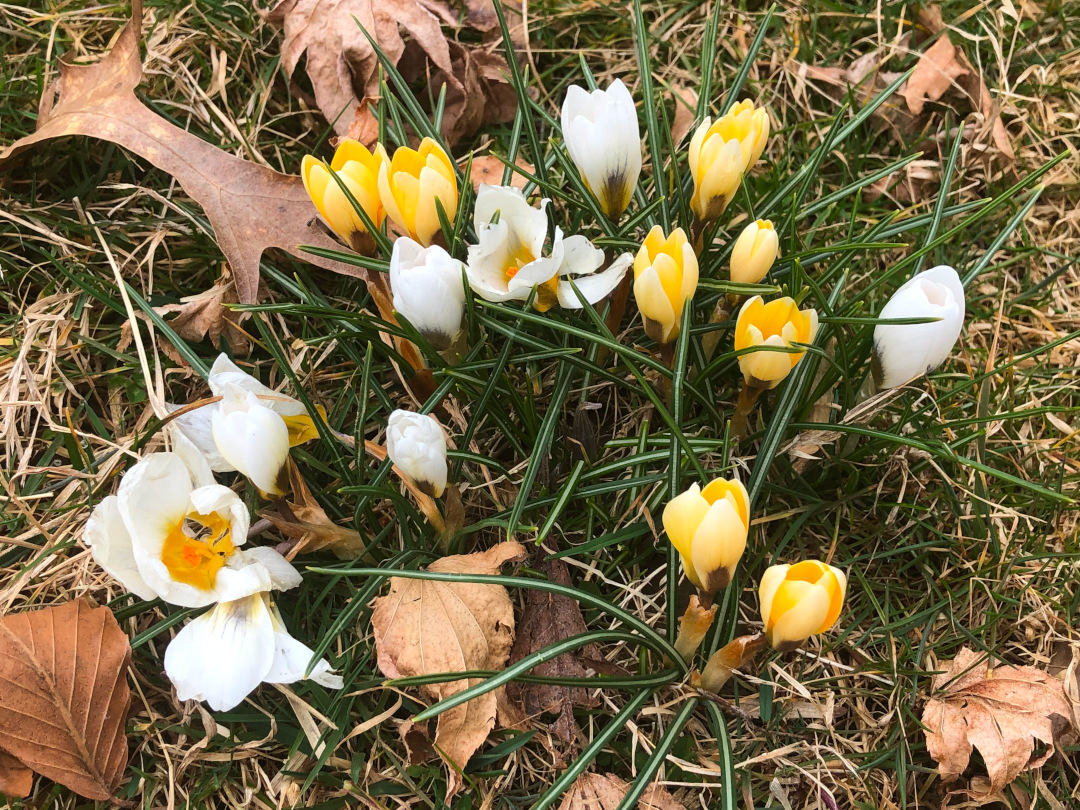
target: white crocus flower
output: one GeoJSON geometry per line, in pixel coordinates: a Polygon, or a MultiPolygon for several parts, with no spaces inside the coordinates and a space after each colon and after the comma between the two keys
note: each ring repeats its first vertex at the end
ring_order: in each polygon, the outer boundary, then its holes
{"type": "Polygon", "coordinates": [[[598,200],[606,216],[616,221],[629,205],[642,165],[641,139],[637,115],[633,98],[621,80],[615,79],[606,91],[599,89],[589,92],[577,85],[570,85],[561,109],[561,125],[564,142],[570,155],[592,193],[598,200]]]}
{"type": "Polygon", "coordinates": [[[574,291],[574,285],[591,305],[599,301],[617,287],[634,259],[629,253],[619,256],[605,271],[597,272],[604,262],[604,254],[585,237],[576,235],[564,239],[561,229],[556,226],[549,256],[542,255],[548,228],[548,219],[544,209],[549,201],[543,200],[539,209],[530,206],[521,191],[512,187],[481,185],[475,203],[473,222],[479,243],[469,247],[467,273],[469,284],[476,294],[489,301],[527,300],[536,287],[534,307],[543,313],[558,304],[566,308],[581,308],[580,300],[574,291]]]}
{"type": "Polygon", "coordinates": [[[462,262],[454,259],[442,248],[434,245],[426,248],[408,237],[402,236],[395,241],[389,267],[389,277],[394,309],[403,316],[438,350],[446,350],[461,332],[465,306],[465,293],[462,262]]]}
{"type": "Polygon", "coordinates": [[[446,436],[438,422],[430,416],[399,409],[394,411],[389,417],[386,434],[387,452],[392,462],[426,494],[438,498],[443,494],[447,480],[447,451],[446,436]]]}
{"type": "Polygon", "coordinates": [[[874,332],[874,379],[880,389],[894,388],[935,369],[948,358],[961,332],[965,313],[965,295],[963,286],[955,269],[942,265],[916,275],[897,290],[880,313],[880,319],[920,318],[935,317],[941,320],[920,324],[878,324],[874,332]]]}
{"type": "MultiPolygon", "coordinates": [[[[176,688],[178,699],[206,701],[214,710],[224,711],[234,708],[261,683],[291,683],[301,680],[313,654],[312,650],[288,634],[276,607],[271,604],[268,593],[258,593],[247,597],[219,604],[184,627],[167,647],[164,658],[165,671],[176,688]]],[[[320,659],[313,669],[309,679],[329,688],[340,689],[343,685],[342,678],[333,673],[326,659],[320,659]]]]}
{"type": "Polygon", "coordinates": [[[301,583],[300,575],[282,555],[268,547],[241,548],[246,541],[250,515],[242,501],[229,489],[218,484],[200,485],[178,453],[155,453],[148,455],[125,474],[116,495],[101,500],[86,524],[84,538],[99,565],[142,599],[158,598],[183,607],[201,607],[222,601],[234,600],[271,589],[289,589],[301,583]]]}

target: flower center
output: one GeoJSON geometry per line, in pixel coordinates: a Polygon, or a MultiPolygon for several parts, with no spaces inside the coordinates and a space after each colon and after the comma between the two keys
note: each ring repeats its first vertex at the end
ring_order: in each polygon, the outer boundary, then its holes
{"type": "Polygon", "coordinates": [[[536,260],[529,248],[519,241],[513,251],[507,257],[504,272],[507,280],[511,279],[516,276],[522,267],[536,260]]]}
{"type": "Polygon", "coordinates": [[[170,531],[164,542],[161,558],[173,580],[208,591],[214,587],[218,571],[224,566],[226,559],[235,550],[228,521],[216,514],[205,515],[192,513],[170,531]]]}

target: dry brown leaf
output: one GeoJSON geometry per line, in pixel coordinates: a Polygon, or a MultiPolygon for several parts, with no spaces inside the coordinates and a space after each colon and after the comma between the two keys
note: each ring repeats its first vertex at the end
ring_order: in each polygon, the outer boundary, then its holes
{"type": "Polygon", "coordinates": [[[0,796],[5,796],[10,799],[17,798],[26,798],[30,794],[33,784],[33,772],[19,760],[0,748],[0,796]]]}
{"type": "MultiPolygon", "coordinates": [[[[503,172],[507,165],[495,156],[488,155],[473,158],[470,168],[470,180],[475,190],[479,190],[479,186],[484,184],[493,185],[501,185],[503,172]]],[[[512,173],[509,185],[515,188],[524,189],[527,181],[521,174],[512,173]]],[[[530,175],[535,171],[535,167],[519,157],[515,164],[530,175]]]]}
{"type": "Polygon", "coordinates": [[[1038,768],[1054,754],[1057,746],[1069,744],[1078,737],[1074,706],[1065,694],[1062,682],[1039,670],[1029,667],[1000,666],[987,673],[986,655],[964,647],[954,660],[944,663],[944,673],[934,676],[933,689],[938,695],[927,702],[922,718],[928,751],[937,762],[944,782],[954,781],[968,768],[972,749],[977,748],[982,757],[990,780],[987,792],[999,791],[1025,770],[1038,768]],[[1042,749],[1036,754],[1036,743],[1042,749]]]}
{"type": "Polygon", "coordinates": [[[358,141],[370,150],[379,142],[379,120],[373,108],[379,97],[365,97],[357,105],[352,122],[348,126],[346,137],[358,141]]]}
{"type": "Polygon", "coordinates": [[[302,252],[301,245],[338,249],[342,246],[314,225],[315,211],[299,176],[286,175],[224,152],[160,117],[139,101],[134,92],[143,77],[137,41],[141,15],[135,8],[132,21],[127,24],[111,51],[99,62],[89,65],[61,64],[59,79],[42,96],[36,131],[0,151],[0,164],[35,144],[58,137],[81,135],[104,139],[120,145],[172,175],[188,195],[203,207],[218,243],[230,265],[240,301],[251,304],[257,299],[260,259],[265,249],[276,246],[312,264],[337,272],[368,279],[364,270],[302,252]]]}
{"type": "MultiPolygon", "coordinates": [[[[513,606],[505,589],[499,585],[429,581],[391,577],[389,594],[376,599],[372,619],[378,666],[388,678],[473,670],[499,670],[504,669],[514,636],[513,606]]],[[[498,696],[494,690],[439,715],[434,742],[442,757],[449,760],[447,800],[462,786],[460,772],[494,727],[498,696]]],[[[525,549],[518,543],[510,540],[484,552],[445,557],[432,563],[427,569],[433,572],[496,575],[504,564],[525,558],[525,549]]],[[[431,700],[442,700],[478,683],[478,678],[426,685],[421,690],[431,700]]]]}
{"type": "Polygon", "coordinates": [[[674,83],[672,87],[672,94],[674,98],[674,110],[672,120],[672,141],[677,147],[689,132],[695,118],[698,99],[698,93],[693,89],[674,83]]]}
{"type": "Polygon", "coordinates": [[[241,327],[242,322],[250,317],[250,313],[230,309],[227,305],[239,303],[234,283],[227,267],[210,290],[182,298],[180,304],[170,304],[154,308],[159,315],[177,313],[176,317],[168,322],[178,336],[188,341],[199,342],[208,336],[215,349],[221,349],[221,337],[225,338],[233,355],[246,355],[250,350],[250,339],[241,327]]]}
{"type": "Polygon", "coordinates": [[[131,699],[126,677],[131,652],[128,639],[108,607],[93,608],[86,599],[81,600],[0,618],[0,739],[0,746],[31,769],[91,800],[109,800],[114,794],[126,769],[128,757],[125,723],[131,699]]]}
{"type": "MultiPolygon", "coordinates": [[[[458,13],[443,0],[280,0],[264,15],[269,22],[283,28],[282,58],[292,92],[320,109],[341,136],[348,133],[357,118],[362,99],[378,96],[380,89],[380,67],[376,51],[363,31],[367,31],[389,60],[396,65],[407,80],[425,79],[434,98],[446,84],[447,96],[442,123],[444,135],[451,144],[474,131],[484,122],[509,120],[514,111],[499,103],[510,89],[504,73],[501,78],[484,72],[484,67],[493,64],[506,71],[506,62],[499,56],[471,50],[444,35],[442,25],[458,29],[458,13]],[[295,75],[302,58],[314,95],[304,92],[295,75]],[[487,86],[493,80],[504,87],[498,89],[487,86]]],[[[468,0],[465,23],[483,32],[497,25],[491,0],[468,0]]],[[[371,130],[369,119],[360,125],[366,131],[371,130]]]]}
{"type": "Polygon", "coordinates": [[[329,550],[341,559],[350,560],[355,559],[363,553],[367,544],[359,532],[336,524],[331,520],[313,496],[294,461],[289,459],[290,497],[287,503],[279,502],[276,508],[269,508],[259,512],[260,516],[268,520],[292,541],[287,549],[279,549],[291,562],[297,554],[329,550]]]}
{"type": "Polygon", "coordinates": [[[917,116],[923,112],[926,100],[938,101],[953,87],[956,80],[968,72],[966,67],[957,60],[958,50],[946,35],[937,40],[920,58],[911,76],[901,91],[911,113],[917,116]]]}
{"type": "MultiPolygon", "coordinates": [[[[626,782],[612,774],[602,775],[584,772],[574,783],[564,797],[558,810],[616,810],[630,787],[626,782]]],[[[682,804],[677,801],[665,790],[657,784],[651,784],[644,792],[638,802],[638,810],[685,810],[682,804]]]]}

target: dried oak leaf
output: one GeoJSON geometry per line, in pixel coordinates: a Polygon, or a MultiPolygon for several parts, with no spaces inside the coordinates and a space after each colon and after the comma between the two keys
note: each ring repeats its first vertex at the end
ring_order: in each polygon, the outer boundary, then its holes
{"type": "Polygon", "coordinates": [[[32,790],[33,772],[19,760],[0,748],[0,796],[5,796],[9,798],[26,798],[32,790]]]}
{"type": "Polygon", "coordinates": [[[239,303],[239,299],[230,273],[226,268],[222,275],[209,290],[198,294],[184,297],[179,304],[169,304],[154,308],[159,315],[178,313],[168,323],[180,338],[198,343],[208,336],[214,348],[221,348],[221,338],[225,338],[233,355],[246,355],[250,349],[250,339],[241,327],[242,322],[250,317],[250,313],[233,310],[227,305],[239,303]]]}
{"type": "MultiPolygon", "coordinates": [[[[500,585],[429,581],[391,577],[389,593],[375,600],[372,623],[379,669],[389,678],[474,670],[503,670],[513,642],[514,628],[513,606],[505,589],[500,585]]],[[[460,772],[494,727],[498,696],[494,690],[439,715],[434,743],[441,756],[449,762],[447,799],[462,787],[460,772]]],[[[483,552],[445,557],[432,563],[427,570],[435,572],[489,575],[497,574],[503,564],[525,558],[525,549],[518,543],[510,540],[483,552]]],[[[442,700],[479,682],[476,678],[422,686],[422,692],[433,701],[442,700]]]]}
{"type": "Polygon", "coordinates": [[[291,562],[298,553],[312,553],[326,549],[342,559],[350,560],[359,557],[367,546],[362,535],[357,531],[335,524],[324,511],[312,494],[294,461],[289,459],[290,497],[289,502],[259,512],[260,516],[268,520],[292,541],[286,550],[280,549],[291,562]]]}
{"type": "Polygon", "coordinates": [[[29,768],[87,798],[101,801],[112,798],[126,769],[128,757],[125,722],[131,700],[126,678],[131,653],[128,639],[108,607],[93,608],[84,598],[68,603],[0,618],[0,746],[29,768]]]}
{"type": "Polygon", "coordinates": [[[111,51],[99,62],[84,66],[62,61],[59,80],[45,92],[41,100],[36,131],[0,151],[0,164],[36,143],[59,137],[81,135],[112,141],[172,175],[188,195],[203,207],[218,243],[233,272],[239,301],[252,304],[257,299],[260,257],[267,248],[276,247],[323,268],[366,279],[368,273],[358,268],[302,252],[301,245],[340,249],[340,245],[313,224],[316,214],[299,176],[287,175],[231,155],[160,117],[139,101],[134,92],[143,77],[138,45],[139,13],[124,28],[111,51]]]}
{"type": "MultiPolygon", "coordinates": [[[[584,772],[574,783],[564,797],[558,810],[616,810],[630,787],[627,782],[611,774],[603,775],[584,772]]],[[[684,806],[677,801],[665,790],[657,784],[651,784],[643,793],[637,804],[639,810],[685,810],[684,806]]]]}
{"type": "Polygon", "coordinates": [[[945,671],[934,677],[933,688],[938,695],[927,702],[922,716],[928,751],[937,763],[944,782],[954,781],[967,769],[973,747],[977,748],[985,763],[990,781],[986,792],[997,792],[1025,770],[1038,768],[1054,754],[1057,746],[1069,744],[1077,738],[1077,725],[1074,707],[1066,695],[1062,682],[1039,670],[1029,667],[1000,666],[987,673],[986,655],[963,648],[954,660],[944,663],[945,671]],[[1041,753],[1034,752],[1038,743],[1041,753]]]}

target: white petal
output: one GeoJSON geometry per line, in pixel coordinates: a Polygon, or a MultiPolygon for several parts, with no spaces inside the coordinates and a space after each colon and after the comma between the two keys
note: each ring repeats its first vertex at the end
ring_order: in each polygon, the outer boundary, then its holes
{"type": "MultiPolygon", "coordinates": [[[[170,438],[174,443],[174,450],[187,458],[187,448],[182,449],[178,446],[182,441],[176,437],[180,435],[202,454],[213,472],[227,472],[235,470],[219,453],[212,434],[212,413],[218,406],[216,402],[196,409],[176,418],[169,424],[170,438]]],[[[170,413],[184,406],[168,404],[166,406],[170,413]]]]}
{"type": "Polygon", "coordinates": [[[234,384],[227,384],[224,390],[221,408],[213,412],[213,435],[221,455],[263,492],[273,496],[284,494],[280,479],[289,452],[289,437],[288,428],[281,416],[262,404],[253,393],[246,393],[234,384]]]}
{"type": "Polygon", "coordinates": [[[124,587],[144,600],[151,600],[158,596],[157,592],[147,584],[139,570],[133,552],[131,537],[120,515],[118,497],[109,495],[97,505],[87,522],[83,534],[83,540],[89,546],[98,565],[120,582],[124,587]]]}
{"type": "Polygon", "coordinates": [[[256,395],[264,406],[283,416],[295,416],[307,413],[303,404],[288,395],[275,391],[264,385],[252,376],[239,368],[222,352],[212,367],[208,377],[208,383],[215,396],[223,395],[227,385],[234,385],[245,391],[256,395]]]}
{"type": "Polygon", "coordinates": [[[164,661],[166,673],[176,688],[180,700],[204,700],[216,711],[226,711],[235,707],[263,681],[273,663],[275,652],[275,639],[270,613],[262,594],[219,604],[184,627],[166,649],[164,661]]]}
{"type": "Polygon", "coordinates": [[[229,520],[230,527],[230,540],[236,546],[241,546],[246,542],[250,521],[250,515],[242,500],[229,488],[216,484],[196,488],[190,494],[190,505],[198,514],[207,515],[218,513],[229,520]]]}
{"type": "Polygon", "coordinates": [[[162,545],[165,538],[174,527],[182,523],[189,510],[192,485],[189,471],[179,455],[172,453],[154,453],[145,457],[124,475],[117,493],[119,512],[131,538],[135,559],[147,581],[153,583],[148,577],[143,563],[146,558],[160,558],[162,545]]]}
{"type": "Polygon", "coordinates": [[[429,488],[435,497],[441,496],[447,481],[446,436],[438,422],[433,417],[402,410],[395,410],[388,420],[386,436],[388,455],[401,472],[423,487],[429,488]]]}
{"type": "Polygon", "coordinates": [[[251,565],[259,567],[265,571],[269,585],[267,589],[276,590],[288,590],[300,585],[302,581],[302,576],[290,562],[276,550],[267,546],[253,546],[238,551],[233,555],[238,558],[239,566],[251,565]]]}
{"type": "MultiPolygon", "coordinates": [[[[263,680],[268,683],[288,684],[301,680],[314,654],[311,649],[290,635],[284,625],[276,607],[272,607],[275,653],[271,667],[263,680]]],[[[308,679],[332,689],[339,689],[343,687],[343,679],[332,671],[330,664],[324,659],[318,659],[308,679]]]]}
{"type": "MultiPolygon", "coordinates": [[[[604,271],[588,276],[581,276],[574,278],[573,282],[590,305],[600,302],[619,285],[633,263],[633,254],[625,253],[620,256],[604,271]]],[[[562,280],[558,286],[559,303],[562,307],[572,309],[581,308],[580,300],[570,284],[569,280],[562,280]]]]}
{"type": "Polygon", "coordinates": [[[451,258],[441,247],[433,246],[425,249],[406,236],[395,241],[390,264],[389,275],[395,310],[405,317],[417,330],[426,335],[441,336],[440,343],[448,344],[460,331],[464,315],[465,293],[462,278],[462,263],[451,258]]]}

